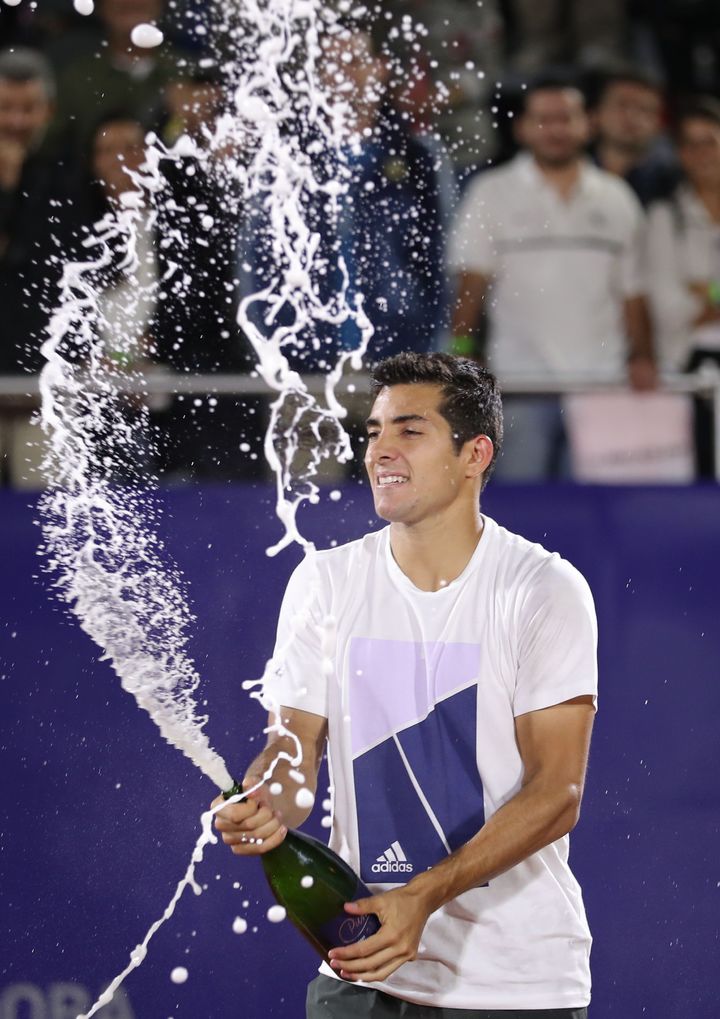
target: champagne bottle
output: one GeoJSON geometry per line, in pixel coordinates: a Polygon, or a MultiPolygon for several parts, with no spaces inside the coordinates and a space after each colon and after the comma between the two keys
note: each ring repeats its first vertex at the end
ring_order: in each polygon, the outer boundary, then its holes
{"type": "MultiPolygon", "coordinates": [[[[285,908],[288,917],[326,961],[330,949],[355,943],[372,935],[380,929],[380,922],[375,914],[356,916],[344,912],[344,903],[366,897],[372,894],[347,863],[323,843],[306,834],[289,829],[281,845],[261,855],[262,865],[270,887],[279,904],[285,908]]],[[[236,784],[223,795],[227,798],[243,793],[240,785],[236,784]]]]}

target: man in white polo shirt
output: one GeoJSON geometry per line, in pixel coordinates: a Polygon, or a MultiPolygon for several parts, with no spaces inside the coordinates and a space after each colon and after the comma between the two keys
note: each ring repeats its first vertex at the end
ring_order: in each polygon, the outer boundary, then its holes
{"type": "MultiPolygon", "coordinates": [[[[572,379],[629,382],[636,388],[652,388],[656,379],[642,277],[641,254],[643,214],[638,201],[626,183],[592,165],[583,155],[589,131],[583,96],[577,89],[558,82],[540,82],[529,89],[516,134],[524,150],[509,163],[481,175],[471,184],[460,207],[451,243],[450,263],[458,278],[458,298],[453,324],[457,352],[469,353],[468,344],[486,297],[489,322],[488,364],[509,388],[515,380],[528,379],[549,385],[572,379]]],[[[560,401],[554,397],[507,398],[505,452],[498,465],[498,476],[527,479],[563,475],[566,452],[560,401]]]]}

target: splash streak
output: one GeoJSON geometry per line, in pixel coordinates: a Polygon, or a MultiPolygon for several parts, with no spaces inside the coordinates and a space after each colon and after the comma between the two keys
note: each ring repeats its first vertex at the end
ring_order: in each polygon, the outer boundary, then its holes
{"type": "MultiPolygon", "coordinates": [[[[149,713],[166,740],[186,754],[222,790],[233,784],[222,758],[210,746],[193,699],[200,679],[187,650],[192,616],[183,579],[159,537],[160,506],[148,468],[149,416],[142,375],[130,369],[139,340],[133,311],[163,288],[189,289],[172,261],[162,281],[142,283],[140,236],[153,233],[164,188],[163,163],[188,161],[228,189],[229,215],[243,208],[257,219],[272,272],[263,287],[241,300],[238,319],[257,356],[257,372],[274,394],[264,451],[276,477],[276,507],[285,532],[268,554],[274,554],[295,540],[310,554],[314,547],[298,532],[297,511],[304,501],[317,502],[315,476],[323,458],[349,459],[350,450],[335,389],[347,365],[359,369],[373,330],[357,294],[351,302],[349,273],[338,248],[323,252],[316,218],[339,222],[348,175],[344,160],[351,138],[349,105],[341,98],[329,99],[320,80],[321,35],[343,32],[335,12],[319,0],[243,0],[242,5],[215,3],[219,56],[229,43],[232,57],[222,65],[233,95],[233,109],[206,127],[202,139],[182,136],[170,150],[150,135],[144,166],[130,175],[132,187],[85,241],[89,258],[65,266],[59,307],[53,315],[43,353],[47,362],[41,374],[41,423],[50,445],[45,468],[53,483],[40,502],[44,557],[58,593],[112,664],[123,685],[149,713]],[[323,337],[351,324],[359,338],[358,348],[328,359],[324,403],[318,403],[288,359],[322,351],[323,337]],[[99,337],[108,332],[100,293],[105,273],[123,274],[133,285],[124,333],[113,337],[112,358],[99,337]]],[[[149,941],[189,885],[199,891],[192,875],[207,843],[213,841],[208,812],[189,867],[169,905],[87,1017],[108,1001],[125,976],[143,960],[149,941]]]]}

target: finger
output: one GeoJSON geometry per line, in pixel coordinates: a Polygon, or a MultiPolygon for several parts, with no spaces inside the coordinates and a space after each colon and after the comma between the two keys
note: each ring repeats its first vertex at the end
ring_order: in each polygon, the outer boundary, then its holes
{"type": "Polygon", "coordinates": [[[347,946],[340,948],[333,948],[328,954],[331,961],[337,960],[343,963],[348,960],[367,959],[377,952],[392,946],[397,939],[387,929],[381,928],[376,934],[347,946]]]}
{"type": "Polygon", "coordinates": [[[222,839],[225,844],[230,845],[241,843],[254,842],[262,841],[272,836],[282,825],[278,819],[273,817],[268,823],[257,829],[251,831],[243,830],[236,830],[222,833],[222,839]]]}
{"type": "Polygon", "coordinates": [[[352,901],[344,904],[345,911],[357,915],[365,915],[369,913],[377,913],[378,909],[377,897],[369,897],[352,901]]]}
{"type": "Polygon", "coordinates": [[[257,813],[260,808],[256,803],[242,803],[229,805],[217,814],[214,819],[215,826],[220,830],[226,830],[235,826],[239,826],[244,824],[257,813]]]}
{"type": "Polygon", "coordinates": [[[256,813],[243,822],[242,827],[243,829],[254,833],[260,828],[265,826],[269,823],[277,820],[277,815],[268,807],[263,806],[258,809],[256,813]]]}
{"type": "Polygon", "coordinates": [[[405,953],[398,951],[397,946],[391,946],[367,959],[355,960],[340,964],[337,960],[332,966],[335,972],[339,973],[343,978],[367,981],[373,978],[369,975],[382,971],[389,967],[391,971],[409,958],[405,953]]]}
{"type": "Polygon", "coordinates": [[[270,837],[260,842],[240,842],[230,848],[233,854],[240,856],[253,856],[262,855],[280,845],[284,839],[287,833],[287,828],[283,825],[270,837]]]}

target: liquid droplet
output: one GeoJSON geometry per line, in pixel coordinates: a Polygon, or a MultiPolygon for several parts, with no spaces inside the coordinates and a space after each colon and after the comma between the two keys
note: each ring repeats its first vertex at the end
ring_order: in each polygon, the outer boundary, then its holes
{"type": "Polygon", "coordinates": [[[170,977],[171,981],[176,984],[181,984],[187,981],[188,977],[188,970],[184,967],[178,967],[174,968],[171,972],[170,977]]]}
{"type": "Polygon", "coordinates": [[[155,26],[147,23],[143,23],[134,27],[131,33],[131,40],[134,45],[140,48],[153,48],[158,46],[163,42],[164,38],[163,33],[155,26]]]}
{"type": "Polygon", "coordinates": [[[281,923],[286,917],[286,909],[280,905],[272,905],[267,912],[267,919],[273,923],[281,923]]]}
{"type": "Polygon", "coordinates": [[[238,934],[242,934],[246,932],[248,926],[247,921],[243,918],[238,916],[234,920],[232,925],[232,929],[234,933],[238,934]]]}

